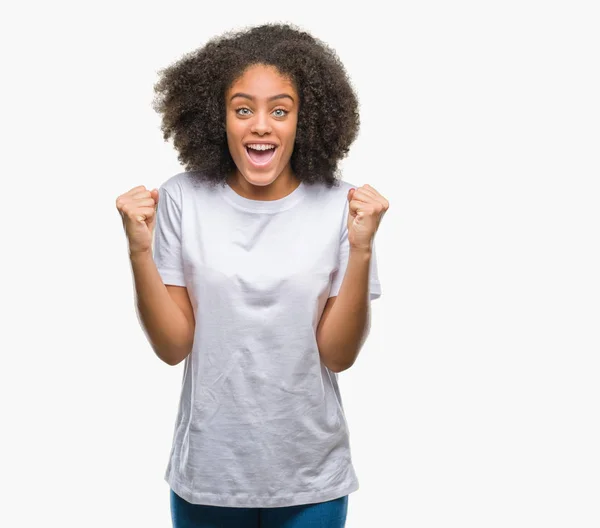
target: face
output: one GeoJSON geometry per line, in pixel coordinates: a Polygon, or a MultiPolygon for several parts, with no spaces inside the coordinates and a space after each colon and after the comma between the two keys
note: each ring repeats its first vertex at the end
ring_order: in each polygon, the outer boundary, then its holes
{"type": "Polygon", "coordinates": [[[293,178],[290,162],[295,140],[299,103],[299,97],[290,79],[282,76],[275,67],[262,65],[253,65],[245,71],[244,75],[232,84],[226,94],[226,126],[228,147],[237,168],[236,178],[242,177],[251,184],[259,186],[268,186],[280,176],[286,178],[293,178]]]}

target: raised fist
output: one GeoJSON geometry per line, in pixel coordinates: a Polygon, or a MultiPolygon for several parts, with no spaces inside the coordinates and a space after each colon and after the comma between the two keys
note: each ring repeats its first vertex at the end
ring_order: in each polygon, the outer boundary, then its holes
{"type": "Polygon", "coordinates": [[[152,237],[156,219],[156,210],[159,199],[159,193],[157,189],[150,191],[143,186],[138,186],[119,196],[116,200],[116,205],[117,209],[121,215],[124,229],[128,239],[129,249],[130,254],[143,252],[151,250],[152,237]]]}

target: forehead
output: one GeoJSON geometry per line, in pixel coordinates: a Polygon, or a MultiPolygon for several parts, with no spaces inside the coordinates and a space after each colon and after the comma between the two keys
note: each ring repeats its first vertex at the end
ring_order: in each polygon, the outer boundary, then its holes
{"type": "Polygon", "coordinates": [[[228,95],[238,90],[260,98],[266,98],[272,95],[288,92],[291,95],[296,95],[294,85],[290,78],[281,74],[274,66],[254,65],[245,70],[244,74],[234,81],[228,90],[228,95]]]}

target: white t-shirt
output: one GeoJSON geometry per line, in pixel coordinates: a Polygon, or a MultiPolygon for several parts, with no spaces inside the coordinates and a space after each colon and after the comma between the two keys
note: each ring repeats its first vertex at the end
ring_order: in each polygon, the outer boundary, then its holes
{"type": "MultiPolygon", "coordinates": [[[[351,459],[348,430],[336,375],[321,363],[315,333],[327,299],[338,294],[346,268],[348,255],[347,224],[349,183],[341,181],[339,187],[302,183],[291,194],[274,201],[256,201],[238,195],[229,185],[213,187],[192,177],[194,173],[184,172],[170,178],[160,187],[153,249],[156,265],[165,284],[187,286],[196,321],[193,348],[184,364],[183,381],[170,456],[164,478],[177,494],[191,503],[230,507],[284,507],[332,500],[351,493],[359,487],[351,459]]],[[[370,299],[378,298],[381,293],[373,244],[369,281],[370,299]]]]}

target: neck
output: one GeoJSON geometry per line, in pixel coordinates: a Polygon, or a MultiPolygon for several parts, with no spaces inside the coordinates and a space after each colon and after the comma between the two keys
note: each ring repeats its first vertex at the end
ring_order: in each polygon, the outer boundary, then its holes
{"type": "Polygon", "coordinates": [[[264,201],[278,200],[290,194],[300,185],[300,181],[289,171],[283,171],[274,181],[267,185],[255,185],[246,180],[240,172],[238,170],[229,178],[227,183],[235,192],[243,197],[250,199],[264,201]]]}

